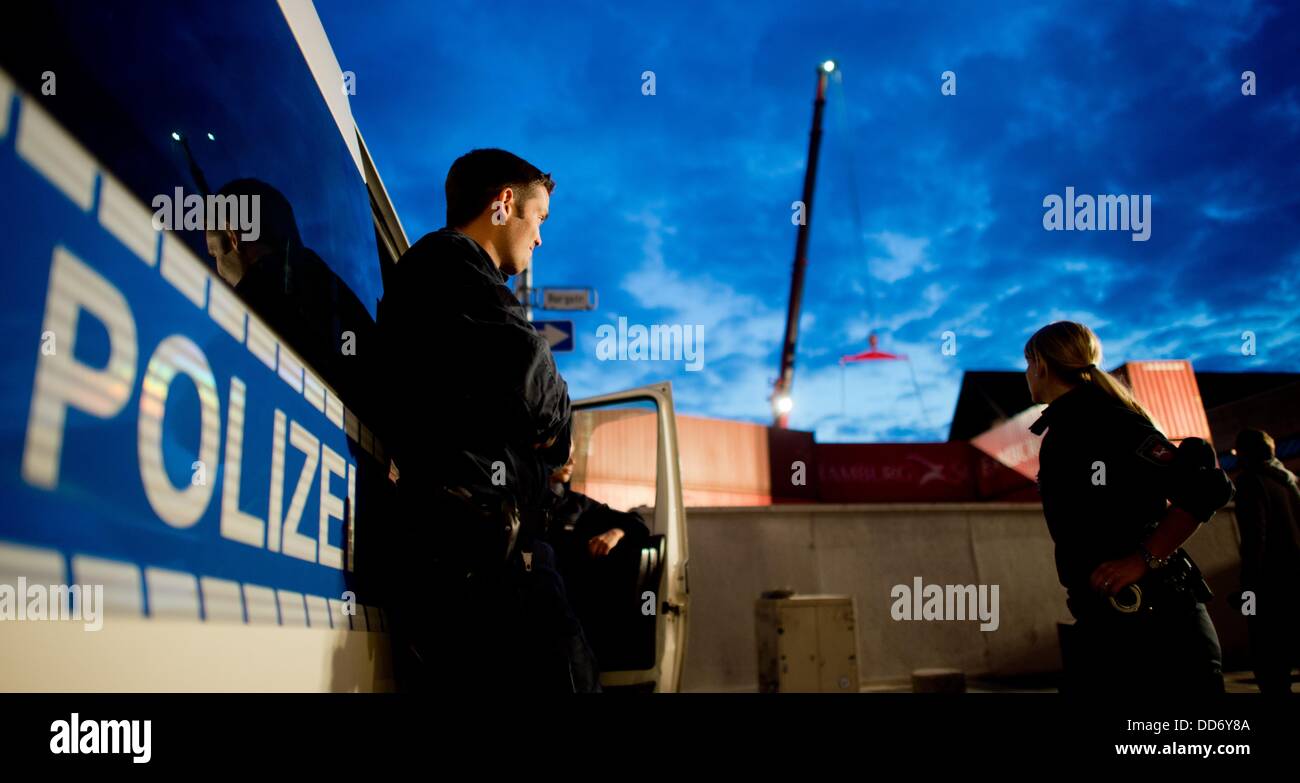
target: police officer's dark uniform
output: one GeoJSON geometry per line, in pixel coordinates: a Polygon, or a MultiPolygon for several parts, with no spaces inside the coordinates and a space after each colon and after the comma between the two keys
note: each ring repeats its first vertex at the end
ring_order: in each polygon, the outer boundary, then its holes
{"type": "Polygon", "coordinates": [[[1167,500],[1203,523],[1232,498],[1232,484],[1215,464],[1212,448],[1195,438],[1176,448],[1151,423],[1086,380],[1053,401],[1030,429],[1042,437],[1038,480],[1046,519],[1054,543],[1058,578],[1068,591],[1068,607],[1077,621],[1063,646],[1067,679],[1063,690],[1143,692],[1153,691],[1222,691],[1221,652],[1217,636],[1203,602],[1212,597],[1198,570],[1181,548],[1163,563],[1148,558],[1149,569],[1134,589],[1123,589],[1113,600],[1091,589],[1090,577],[1101,563],[1137,554],[1167,509],[1167,500]]]}
{"type": "Polygon", "coordinates": [[[557,550],[561,548],[581,547],[584,551],[590,539],[614,529],[621,529],[625,535],[619,546],[625,543],[637,546],[649,536],[649,530],[638,513],[630,511],[619,511],[582,493],[574,491],[566,485],[552,484],[553,501],[548,518],[548,538],[557,550]]]}
{"type": "Polygon", "coordinates": [[[380,335],[386,351],[387,431],[399,473],[400,518],[387,538],[393,575],[389,581],[403,683],[455,690],[566,691],[591,689],[587,676],[572,673],[577,620],[568,606],[550,548],[540,539],[543,502],[550,473],[567,459],[570,447],[570,400],[548,346],[525,318],[502,273],[474,239],[445,227],[421,239],[402,256],[379,310],[380,335]]]}
{"type": "Polygon", "coordinates": [[[563,484],[552,484],[552,503],[548,517],[546,540],[553,548],[570,602],[599,661],[602,652],[610,649],[622,626],[620,614],[639,611],[642,601],[637,587],[641,550],[649,537],[649,530],[639,514],[633,511],[619,511],[563,484]],[[623,530],[623,536],[615,547],[603,556],[595,557],[588,551],[591,539],[615,529],[623,530]]]}
{"type": "Polygon", "coordinates": [[[1275,458],[1245,465],[1236,479],[1236,516],[1241,536],[1242,589],[1253,594],[1253,607],[1247,615],[1255,674],[1262,693],[1289,693],[1292,666],[1300,661],[1300,491],[1296,477],[1275,458]]]}

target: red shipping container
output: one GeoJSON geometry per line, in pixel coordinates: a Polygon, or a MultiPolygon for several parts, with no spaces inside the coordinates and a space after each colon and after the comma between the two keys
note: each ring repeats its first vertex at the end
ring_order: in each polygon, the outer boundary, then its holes
{"type": "Polygon", "coordinates": [[[773,504],[788,503],[813,503],[819,501],[816,447],[813,433],[769,427],[767,433],[770,458],[770,484],[773,504]]]}
{"type": "Polygon", "coordinates": [[[1130,387],[1136,400],[1151,414],[1157,427],[1167,438],[1176,443],[1188,437],[1199,437],[1211,442],[1211,432],[1197,382],[1190,362],[1183,360],[1171,361],[1137,361],[1124,364],[1112,373],[1130,387]]]}
{"type": "Polygon", "coordinates": [[[982,453],[977,451],[977,483],[979,498],[984,501],[1015,502],[1037,502],[1041,500],[1036,481],[982,453]]]}
{"type": "Polygon", "coordinates": [[[974,452],[966,442],[895,444],[815,444],[820,500],[827,503],[891,502],[968,502],[977,500],[974,452]]]}

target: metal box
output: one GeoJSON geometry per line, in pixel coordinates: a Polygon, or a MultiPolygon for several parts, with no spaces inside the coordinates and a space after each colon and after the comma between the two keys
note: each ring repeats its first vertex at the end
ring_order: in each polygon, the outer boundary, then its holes
{"type": "Polygon", "coordinates": [[[756,600],[755,611],[760,692],[816,692],[859,693],[859,677],[857,659],[856,616],[853,597],[845,595],[792,595],[785,597],[763,597],[756,600]]]}

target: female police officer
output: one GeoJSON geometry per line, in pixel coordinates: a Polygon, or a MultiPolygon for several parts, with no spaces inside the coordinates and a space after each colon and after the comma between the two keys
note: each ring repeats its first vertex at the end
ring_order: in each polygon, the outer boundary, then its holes
{"type": "Polygon", "coordinates": [[[1097,336],[1084,324],[1061,321],[1043,327],[1026,342],[1027,377],[1033,400],[1049,406],[1030,430],[1041,436],[1039,483],[1046,520],[1055,545],[1058,576],[1068,593],[1067,603],[1077,622],[1063,641],[1067,691],[1140,693],[1152,691],[1214,692],[1223,690],[1218,637],[1203,604],[1211,596],[1197,568],[1179,547],[1232,498],[1232,484],[1215,463],[1213,450],[1200,439],[1189,439],[1177,448],[1160,433],[1126,388],[1099,367],[1103,354],[1097,336]]]}

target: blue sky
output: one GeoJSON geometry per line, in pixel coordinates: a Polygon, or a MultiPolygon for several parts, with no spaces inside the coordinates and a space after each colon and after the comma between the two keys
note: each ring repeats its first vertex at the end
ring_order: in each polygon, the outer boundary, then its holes
{"type": "Polygon", "coordinates": [[[1108,368],[1130,359],[1187,358],[1200,370],[1300,370],[1300,5],[1286,2],[1000,3],[681,3],[349,2],[318,0],[317,7],[343,69],[357,74],[352,108],[412,241],[444,223],[443,179],[452,159],[473,147],[504,146],[553,173],[558,183],[535,263],[537,286],[584,285],[599,289],[600,309],[575,315],[578,350],[558,357],[574,398],[670,379],[679,412],[768,423],[787,303],[795,237],[790,205],[801,192],[817,63],[829,57],[841,66],[829,92],[790,424],[828,442],[945,440],[963,369],[1023,369],[1022,345],[1034,328],[1061,318],[1081,319],[1100,333],[1108,368]],[[1150,194],[1151,239],[1135,243],[1128,232],[1044,231],[1043,198],[1071,186],[1080,194],[1150,194]],[[633,323],[703,325],[705,369],[690,373],[683,362],[598,361],[596,329],[623,316],[633,323]],[[838,356],[863,350],[873,330],[882,349],[909,355],[924,399],[901,361],[838,366],[838,356]],[[956,96],[941,95],[943,71],[956,73],[956,96]],[[1242,334],[1256,333],[1257,355],[1242,356],[1242,334]],[[1256,73],[1256,96],[1241,94],[1245,69],[1256,73]],[[942,353],[944,331],[956,334],[956,355],[942,353]],[[641,93],[646,70],[655,73],[655,95],[641,93]]]}

